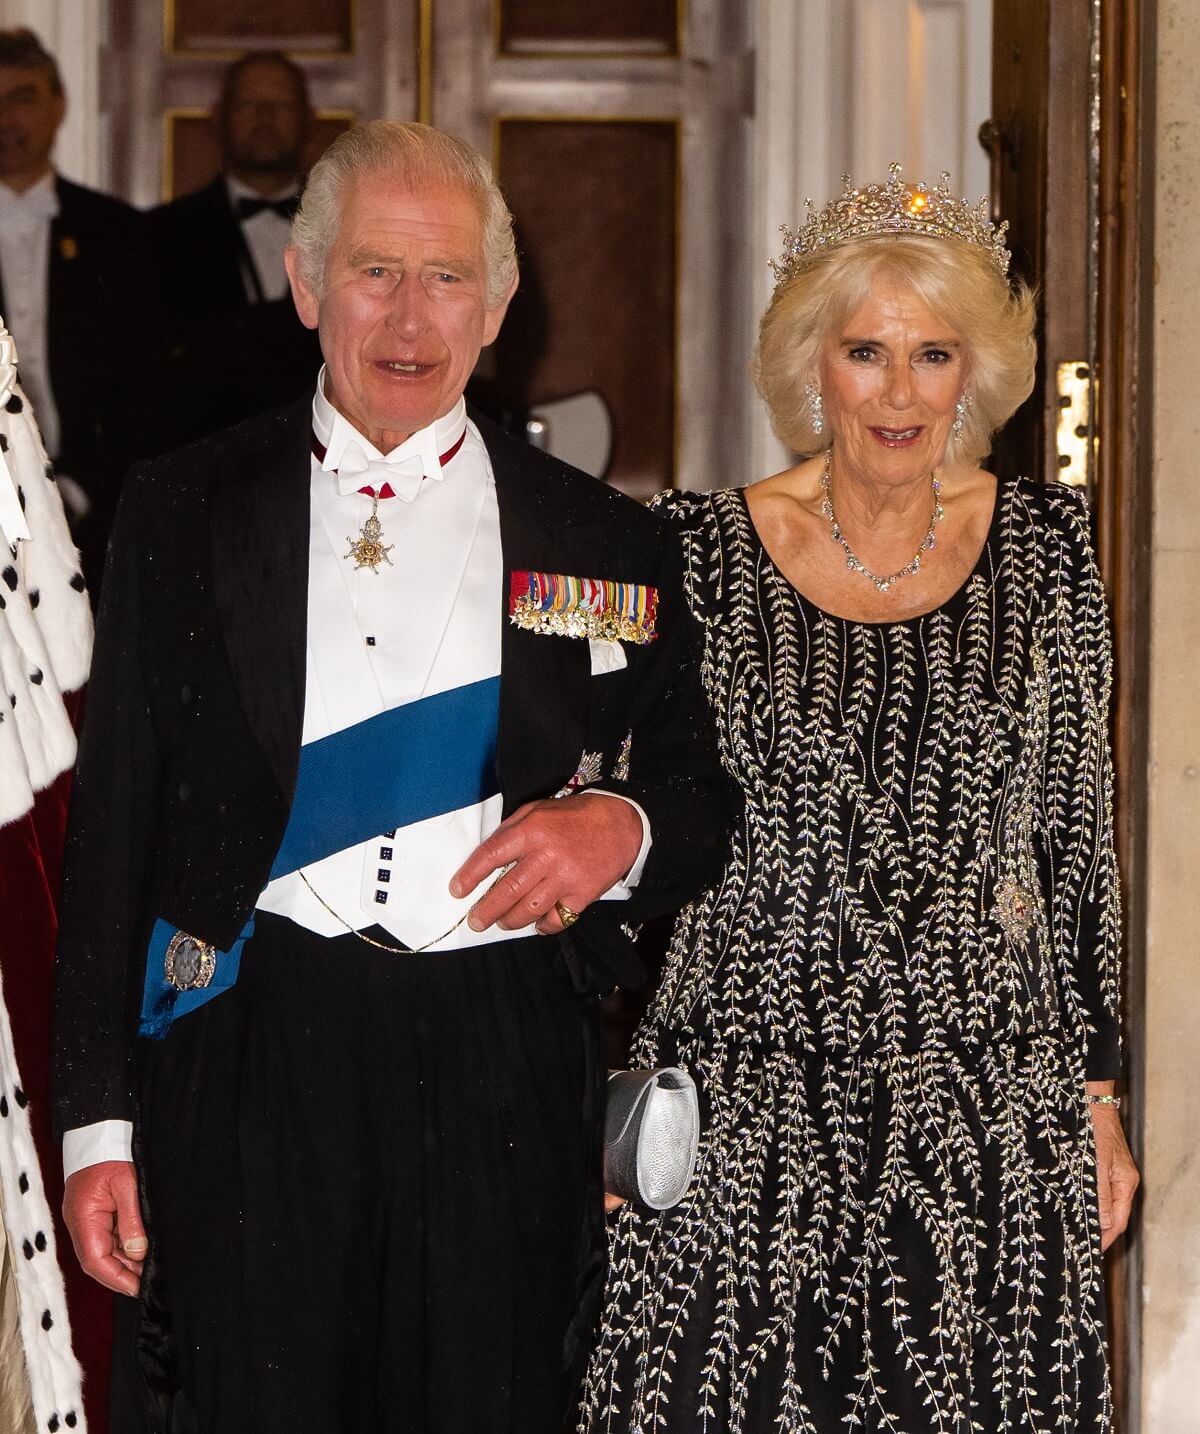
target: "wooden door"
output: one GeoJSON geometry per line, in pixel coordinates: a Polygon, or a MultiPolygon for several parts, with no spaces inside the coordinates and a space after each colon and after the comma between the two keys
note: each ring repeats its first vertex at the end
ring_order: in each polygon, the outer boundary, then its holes
{"type": "Polygon", "coordinates": [[[1059,368],[1086,369],[1084,393],[1090,400],[1095,276],[1091,254],[1092,220],[1089,93],[1092,83],[1092,0],[998,0],[994,7],[993,58],[993,115],[983,139],[992,147],[992,205],[1010,226],[1015,271],[1039,289],[1039,367],[1035,393],[1006,430],[998,455],[1003,469],[1045,479],[1051,476],[1089,488],[1095,478],[1089,423],[1083,420],[1082,448],[1059,444],[1059,368]]]}
{"type": "MultiPolygon", "coordinates": [[[[1017,269],[1040,290],[1039,370],[1035,392],[1007,429],[998,457],[1002,470],[1070,480],[1085,489],[1090,499],[1101,569],[1110,597],[1117,657],[1113,721],[1118,849],[1125,891],[1126,937],[1126,1122],[1136,1154],[1141,1126],[1138,1033],[1143,1000],[1145,779],[1148,743],[1144,707],[1136,698],[1146,687],[1148,597],[1150,305],[1153,169],[1149,158],[1153,46],[1147,42],[1154,7],[1146,0],[994,0],[993,118],[980,137],[992,153],[994,206],[1009,222],[1017,269]]],[[[1111,1340],[1118,1409],[1125,1410],[1136,1382],[1138,1255],[1135,1208],[1134,1227],[1109,1258],[1111,1340]]]]}
{"type": "Polygon", "coordinates": [[[324,140],[358,117],[422,118],[465,137],[493,159],[518,221],[524,280],[498,344],[483,360],[484,375],[516,409],[592,389],[609,408],[614,430],[609,480],[638,497],[676,483],[705,488],[742,477],[749,394],[744,357],[748,279],[742,216],[746,210],[742,0],[504,0],[142,0],[113,0],[113,177],[116,190],[143,206],[204,182],[215,171],[216,149],[207,116],[230,58],[248,47],[285,49],[306,69],[324,140]]]}

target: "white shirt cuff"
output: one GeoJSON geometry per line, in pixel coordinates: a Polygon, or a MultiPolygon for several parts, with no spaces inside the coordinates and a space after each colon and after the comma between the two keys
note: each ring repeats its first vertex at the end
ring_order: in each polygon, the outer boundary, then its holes
{"type": "Polygon", "coordinates": [[[132,1123],[124,1120],[106,1120],[66,1131],[63,1136],[62,1153],[65,1180],[80,1170],[92,1165],[107,1161],[119,1161],[132,1162],[132,1123]]]}
{"type": "Polygon", "coordinates": [[[621,794],[609,792],[601,788],[588,788],[589,793],[607,795],[626,802],[638,813],[642,824],[642,842],[637,856],[627,875],[597,899],[602,900],[624,901],[630,898],[633,890],[640,881],[652,843],[649,819],[643,808],[634,800],[621,794]]]}

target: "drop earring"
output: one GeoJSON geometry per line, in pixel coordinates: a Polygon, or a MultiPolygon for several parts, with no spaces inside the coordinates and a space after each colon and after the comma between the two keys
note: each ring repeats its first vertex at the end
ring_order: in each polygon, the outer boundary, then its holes
{"type": "Polygon", "coordinates": [[[823,434],[825,426],[821,394],[811,380],[806,383],[805,390],[805,395],[810,411],[810,426],[814,435],[819,437],[823,434]]]}
{"type": "Polygon", "coordinates": [[[969,393],[964,390],[956,405],[955,416],[952,426],[952,434],[955,441],[960,443],[964,435],[966,418],[972,403],[972,399],[969,393]]]}

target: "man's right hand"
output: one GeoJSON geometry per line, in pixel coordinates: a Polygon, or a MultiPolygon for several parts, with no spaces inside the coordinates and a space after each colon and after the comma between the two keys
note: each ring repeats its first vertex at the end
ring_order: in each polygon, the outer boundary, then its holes
{"type": "Polygon", "coordinates": [[[79,1169],[66,1180],[63,1213],[77,1257],[84,1272],[113,1292],[136,1296],[148,1244],[141,1217],[135,1168],[130,1161],[105,1161],[79,1169]]]}

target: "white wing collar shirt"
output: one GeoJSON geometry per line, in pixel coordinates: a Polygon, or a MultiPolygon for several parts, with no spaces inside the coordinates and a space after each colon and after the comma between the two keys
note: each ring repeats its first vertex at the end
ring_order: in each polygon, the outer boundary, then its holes
{"type": "MultiPolygon", "coordinates": [[[[313,404],[314,453],[310,472],[310,532],[306,690],[302,740],[305,746],[401,705],[500,675],[504,576],[495,480],[487,450],[461,399],[451,412],[385,455],[368,442],[325,398],[323,369],[313,404]],[[386,481],[397,496],[379,500],[378,513],[390,558],[373,571],[346,557],[374,506],[365,488],[378,491],[386,481]]],[[[268,883],[256,906],[330,938],[379,925],[405,947],[453,950],[530,936],[536,928],[471,930],[465,917],[486,886],[458,901],[449,894],[448,883],[455,870],[500,823],[504,798],[499,793],[478,803],[379,835],[268,883]]],[[[64,1134],[65,1174],[101,1160],[130,1160],[131,1130],[125,1121],[105,1121],[64,1134]]],[[[631,802],[643,822],[642,847],[628,875],[600,899],[626,900],[641,876],[651,842],[648,819],[639,804],[631,802]]]]}
{"type": "MultiPolygon", "coordinates": [[[[325,455],[312,458],[307,670],[303,742],[309,744],[398,706],[500,675],[503,569],[495,483],[487,451],[461,400],[451,412],[385,455],[371,444],[327,401],[323,373],[314,401],[314,434],[325,455]],[[396,495],[378,501],[383,544],[390,550],[377,569],[357,566],[346,554],[374,507],[364,487],[378,492],[386,482],[396,495]]],[[[453,949],[527,935],[533,930],[473,932],[462,919],[479,895],[455,901],[447,884],[456,867],[499,823],[503,798],[497,794],[482,802],[387,833],[270,883],[259,899],[259,909],[285,916],[319,934],[333,936],[379,924],[405,946],[453,949]]]]}

